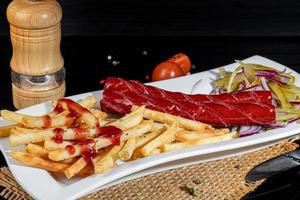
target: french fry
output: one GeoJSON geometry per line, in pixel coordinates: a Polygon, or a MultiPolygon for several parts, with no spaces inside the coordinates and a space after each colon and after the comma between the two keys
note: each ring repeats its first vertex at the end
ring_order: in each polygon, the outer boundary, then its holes
{"type": "Polygon", "coordinates": [[[11,134],[8,139],[9,139],[9,141],[10,145],[14,147],[15,146],[31,143],[35,143],[42,142],[44,141],[46,137],[51,136],[46,132],[42,130],[40,132],[36,132],[34,131],[25,133],[17,131],[18,130],[13,129],[12,131],[11,129],[11,134]]]}
{"type": "Polygon", "coordinates": [[[38,132],[42,130],[38,129],[33,129],[21,127],[18,126],[14,129],[18,132],[23,132],[21,133],[30,132],[38,132]]]}
{"type": "MultiPolygon", "coordinates": [[[[190,130],[200,130],[212,129],[212,127],[211,125],[192,120],[177,116],[161,112],[148,109],[145,109],[144,114],[144,118],[149,119],[151,119],[158,122],[165,123],[169,124],[178,123],[179,127],[184,128],[190,130]]],[[[139,108],[140,107],[134,106],[133,105],[132,110],[135,110],[139,108]]]]}
{"type": "MultiPolygon", "coordinates": [[[[65,149],[60,149],[54,150],[49,152],[48,156],[50,160],[57,161],[65,160],[71,158],[77,157],[77,156],[81,155],[81,145],[79,144],[75,144],[77,145],[73,145],[74,149],[74,153],[72,154],[71,154],[65,149]]],[[[101,149],[108,146],[112,144],[111,140],[107,138],[101,137],[93,139],[95,143],[95,148],[96,150],[101,149]]]]}
{"type": "MultiPolygon", "coordinates": [[[[98,101],[96,97],[92,95],[93,96],[89,96],[87,97],[83,100],[79,102],[80,105],[85,108],[89,109],[95,106],[97,102],[98,101]]],[[[52,102],[52,107],[54,108],[57,104],[57,100],[56,100],[52,102]]]]}
{"type": "Polygon", "coordinates": [[[50,125],[50,127],[59,127],[64,126],[70,123],[70,120],[64,115],[57,115],[51,116],[47,115],[41,116],[31,116],[14,112],[7,110],[1,110],[1,115],[3,119],[8,121],[15,122],[29,128],[37,128],[41,129],[48,125],[46,123],[46,121],[49,121],[50,125]]]}
{"type": "Polygon", "coordinates": [[[123,141],[140,136],[146,133],[151,131],[153,128],[154,122],[151,120],[144,120],[138,125],[124,131],[123,132],[121,136],[121,141],[123,141]]]}
{"type": "Polygon", "coordinates": [[[127,140],[125,144],[119,153],[119,158],[124,161],[127,160],[129,160],[133,154],[134,151],[136,147],[136,138],[132,138],[128,140],[127,140]]]}
{"type": "Polygon", "coordinates": [[[119,151],[121,150],[124,144],[124,143],[119,144],[121,145],[117,145],[113,146],[103,157],[102,155],[94,159],[93,161],[95,173],[104,173],[108,171],[109,169],[113,167],[116,160],[117,160],[119,151]]]}
{"type": "Polygon", "coordinates": [[[60,163],[71,164],[75,163],[78,159],[77,157],[73,158],[72,158],[64,160],[59,161],[60,163]]]}
{"type": "Polygon", "coordinates": [[[56,100],[56,105],[58,105],[58,104],[65,110],[69,110],[70,112],[74,112],[75,110],[75,113],[80,115],[79,117],[80,121],[84,123],[87,127],[92,128],[96,127],[98,123],[98,119],[90,112],[90,110],[82,106],[81,104],[71,100],[70,99],[66,102],[67,99],[56,100]]]}
{"type": "MultiPolygon", "coordinates": [[[[39,130],[33,129],[23,129],[21,132],[16,130],[16,131],[12,132],[15,133],[10,135],[9,140],[11,146],[16,146],[24,144],[42,142],[47,138],[51,138],[55,136],[55,128],[52,128],[48,129],[39,130]],[[22,132],[25,131],[27,132],[22,132]]],[[[71,128],[63,128],[63,127],[59,129],[61,129],[63,133],[62,136],[63,140],[81,140],[85,138],[86,137],[93,137],[97,136],[97,130],[96,128],[92,129],[80,129],[81,134],[79,135],[78,136],[77,129],[71,128]]]]}
{"type": "Polygon", "coordinates": [[[165,152],[177,150],[186,148],[194,146],[202,145],[212,143],[224,141],[233,139],[238,137],[238,133],[235,131],[234,130],[233,132],[226,134],[210,137],[193,141],[194,142],[190,141],[180,142],[168,144],[164,144],[159,148],[164,152],[165,152]]]}
{"type": "Polygon", "coordinates": [[[114,122],[113,121],[110,125],[116,126],[122,130],[126,130],[138,125],[139,124],[140,124],[143,119],[143,115],[146,107],[142,106],[136,109],[132,112],[128,114],[114,122]]]}
{"type": "Polygon", "coordinates": [[[98,120],[92,113],[88,112],[84,112],[80,117],[80,121],[81,119],[83,123],[87,125],[88,128],[92,128],[97,126],[98,122],[98,120]]]}
{"type": "Polygon", "coordinates": [[[233,139],[238,137],[238,132],[234,131],[229,133],[221,135],[220,135],[213,137],[209,138],[201,139],[195,142],[195,145],[201,145],[210,143],[214,143],[224,141],[233,139]]]}
{"type": "Polygon", "coordinates": [[[0,113],[1,117],[5,120],[18,123],[18,124],[22,124],[23,123],[23,119],[24,115],[17,113],[7,110],[1,110],[0,113]]]}
{"type": "Polygon", "coordinates": [[[165,129],[159,129],[161,130],[156,130],[152,132],[145,134],[137,138],[136,139],[136,148],[139,148],[143,146],[161,134],[165,129]]]}
{"type": "Polygon", "coordinates": [[[146,156],[150,155],[153,150],[162,145],[166,143],[170,143],[174,141],[175,139],[175,135],[177,131],[182,130],[176,126],[178,125],[176,124],[174,124],[167,129],[167,130],[157,137],[151,141],[141,148],[141,150],[140,150],[143,155],[146,156]]]}
{"type": "Polygon", "coordinates": [[[100,127],[102,127],[107,125],[112,122],[105,120],[107,119],[102,119],[99,123],[100,127]]]}
{"type": "Polygon", "coordinates": [[[161,149],[157,148],[155,149],[153,149],[150,153],[150,154],[147,155],[149,156],[156,155],[161,153],[162,152],[161,149]]]}
{"type": "MultiPolygon", "coordinates": [[[[69,179],[71,178],[81,171],[87,166],[88,166],[88,165],[87,161],[83,158],[81,157],[64,171],[65,176],[69,179]]],[[[99,157],[106,153],[111,149],[109,148],[104,148],[99,151],[97,156],[99,157]]],[[[94,171],[94,168],[91,169],[94,171]]]]}
{"type": "Polygon", "coordinates": [[[88,165],[85,167],[74,176],[84,177],[89,176],[93,174],[95,174],[94,169],[94,167],[90,165],[88,165]]]}
{"type": "Polygon", "coordinates": [[[161,152],[167,152],[171,151],[178,150],[194,146],[196,146],[196,144],[194,144],[187,142],[175,142],[177,143],[172,143],[164,144],[159,148],[163,151],[161,152]]]}
{"type": "MultiPolygon", "coordinates": [[[[43,142],[46,138],[55,136],[54,129],[46,129],[42,130],[37,130],[39,131],[33,130],[28,130],[28,132],[21,132],[16,130],[12,130],[12,134],[9,137],[9,142],[11,146],[16,146],[30,143],[34,143],[43,142]]],[[[62,136],[64,140],[70,140],[76,138],[76,133],[71,129],[64,129],[63,128],[64,132],[62,136]]]]}
{"type": "Polygon", "coordinates": [[[19,151],[12,151],[10,154],[14,159],[28,166],[45,169],[46,170],[52,172],[64,172],[65,169],[69,166],[68,164],[60,163],[44,159],[40,157],[36,156],[32,154],[19,151]]]}
{"type": "Polygon", "coordinates": [[[155,121],[153,127],[152,132],[163,130],[165,130],[170,126],[168,124],[164,124],[156,122],[155,121]]]}
{"type": "Polygon", "coordinates": [[[0,129],[0,137],[6,137],[10,135],[11,130],[16,128],[17,127],[19,126],[17,125],[8,125],[6,126],[1,126],[0,129]]]}
{"type": "MultiPolygon", "coordinates": [[[[13,158],[23,164],[28,166],[42,169],[52,172],[64,173],[65,169],[67,169],[70,165],[68,164],[56,162],[39,157],[29,153],[18,151],[12,151],[10,154],[13,158]]],[[[80,171],[77,175],[80,176],[88,176],[95,173],[93,171],[93,168],[90,167],[86,167],[80,171]]]]}
{"type": "Polygon", "coordinates": [[[78,173],[85,167],[87,166],[87,162],[82,158],[79,158],[77,161],[67,168],[64,172],[65,176],[69,179],[76,175],[78,173]]]}
{"type": "Polygon", "coordinates": [[[105,173],[111,168],[114,166],[114,162],[115,162],[113,158],[111,157],[113,156],[108,155],[104,157],[98,160],[100,161],[96,163],[94,163],[94,169],[95,173],[101,174],[105,173]]]}
{"type": "Polygon", "coordinates": [[[176,140],[181,141],[192,141],[199,140],[212,137],[221,135],[230,133],[228,128],[223,128],[225,129],[215,129],[211,130],[195,131],[189,131],[185,130],[177,132],[176,135],[176,140]]]}
{"type": "Polygon", "coordinates": [[[98,120],[98,122],[102,122],[100,121],[107,117],[107,113],[103,112],[100,110],[95,109],[91,108],[90,111],[98,120]]]}
{"type": "MultiPolygon", "coordinates": [[[[139,159],[145,157],[146,157],[146,156],[143,155],[141,151],[141,148],[139,148],[135,150],[131,158],[133,160],[139,159]]],[[[163,151],[159,148],[156,148],[153,150],[148,154],[147,154],[147,158],[149,156],[155,155],[160,153],[163,151]]]]}
{"type": "Polygon", "coordinates": [[[51,151],[59,149],[64,149],[69,145],[73,145],[73,142],[69,141],[64,141],[61,143],[57,143],[50,138],[46,138],[44,142],[44,148],[48,150],[49,151],[51,151]]]}
{"type": "Polygon", "coordinates": [[[79,104],[83,107],[88,109],[94,107],[98,101],[96,97],[92,95],[85,98],[85,99],[79,102],[79,104]]]}
{"type": "Polygon", "coordinates": [[[105,117],[107,118],[103,119],[109,123],[112,123],[120,119],[122,117],[116,117],[108,116],[110,117],[105,117]]]}
{"type": "Polygon", "coordinates": [[[143,155],[140,150],[142,146],[143,146],[158,136],[164,131],[165,131],[166,127],[164,126],[155,126],[157,127],[153,129],[155,130],[151,132],[143,135],[136,138],[136,143],[134,152],[132,156],[132,159],[137,159],[143,157],[143,155]]]}
{"type": "Polygon", "coordinates": [[[134,160],[139,159],[143,157],[144,157],[140,150],[142,149],[140,148],[136,148],[134,151],[132,157],[131,155],[131,160],[134,160]]]}
{"type": "MultiPolygon", "coordinates": [[[[1,110],[1,115],[3,119],[21,124],[26,127],[31,128],[43,128],[48,125],[44,123],[47,121],[46,123],[50,122],[50,127],[59,127],[67,125],[70,123],[70,118],[69,118],[65,116],[69,113],[64,111],[65,115],[59,114],[57,115],[53,112],[49,113],[49,115],[39,116],[31,116],[14,112],[6,110],[1,110]]],[[[89,112],[84,112],[80,118],[83,121],[89,126],[87,127],[94,127],[97,125],[98,121],[96,117],[87,110],[89,112]]],[[[83,104],[84,106],[89,106],[94,105],[97,101],[94,96],[89,98],[86,98],[84,102],[79,103],[79,105],[83,104]]],[[[94,111],[93,109],[94,113],[96,113],[95,109],[94,111]]],[[[97,115],[98,117],[99,115],[99,111],[97,115]]]]}
{"type": "Polygon", "coordinates": [[[29,143],[26,147],[26,150],[27,152],[42,158],[48,159],[48,151],[44,148],[43,147],[36,144],[29,143]]]}

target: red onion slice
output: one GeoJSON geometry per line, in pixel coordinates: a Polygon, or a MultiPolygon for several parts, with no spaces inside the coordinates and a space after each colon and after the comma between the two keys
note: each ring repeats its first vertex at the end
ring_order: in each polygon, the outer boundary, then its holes
{"type": "Polygon", "coordinates": [[[275,128],[282,128],[286,126],[288,124],[285,122],[277,122],[273,124],[270,124],[270,127],[275,128]]]}
{"type": "Polygon", "coordinates": [[[296,117],[294,118],[293,118],[287,121],[287,124],[289,124],[293,122],[298,121],[300,118],[300,117],[296,117]]]}
{"type": "Polygon", "coordinates": [[[266,78],[269,79],[271,81],[272,81],[280,85],[286,85],[286,82],[284,81],[273,78],[266,78]]]}
{"type": "Polygon", "coordinates": [[[200,79],[192,86],[191,93],[191,94],[195,94],[195,91],[197,91],[197,89],[201,86],[201,82],[204,80],[200,79]]]}
{"type": "Polygon", "coordinates": [[[262,86],[264,89],[265,90],[271,91],[270,90],[270,89],[266,81],[265,77],[261,77],[260,79],[262,86]]]}
{"type": "Polygon", "coordinates": [[[256,70],[259,71],[261,73],[268,74],[273,76],[278,74],[278,72],[274,70],[256,70]]]}
{"type": "Polygon", "coordinates": [[[262,126],[241,126],[240,129],[239,133],[239,137],[243,137],[255,134],[260,132],[263,128],[262,126]]]}
{"type": "Polygon", "coordinates": [[[290,104],[300,105],[300,100],[292,100],[288,102],[292,103],[290,104]]]}
{"type": "Polygon", "coordinates": [[[261,88],[259,84],[246,88],[239,90],[240,91],[251,91],[249,90],[255,91],[259,90],[263,90],[265,89],[261,88]]]}

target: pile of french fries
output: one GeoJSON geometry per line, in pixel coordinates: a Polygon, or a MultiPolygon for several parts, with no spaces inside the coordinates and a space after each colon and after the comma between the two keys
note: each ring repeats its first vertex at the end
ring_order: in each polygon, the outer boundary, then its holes
{"type": "MultiPolygon", "coordinates": [[[[78,103],[78,105],[90,111],[81,116],[76,122],[78,126],[86,129],[85,137],[94,141],[96,153],[89,164],[81,154],[81,147],[77,142],[78,138],[71,127],[66,126],[66,115],[70,112],[66,106],[63,106],[63,112],[59,113],[51,112],[47,114],[51,121],[51,127],[44,128],[44,116],[31,116],[5,110],[1,110],[1,117],[5,120],[17,123],[16,124],[4,127],[0,127],[0,133],[1,137],[8,136],[9,142],[12,147],[24,145],[26,150],[22,151],[11,150],[11,157],[23,164],[29,166],[44,169],[50,172],[56,172],[63,173],[69,179],[75,176],[87,176],[96,173],[104,173],[116,165],[116,160],[129,161],[161,153],[214,142],[229,140],[237,137],[237,132],[229,132],[228,128],[216,129],[210,125],[180,117],[148,109],[143,106],[136,106],[132,107],[132,112],[119,118],[110,115],[95,108],[94,107],[98,101],[95,96],[90,96],[78,103]],[[113,145],[110,139],[96,134],[95,125],[106,126],[114,126],[122,130],[119,145],[113,145]],[[64,142],[58,143],[53,140],[54,134],[54,128],[59,128],[63,129],[62,138],[64,142]],[[66,148],[70,145],[74,148],[74,153],[70,154],[66,148]]],[[[57,101],[53,101],[53,107],[56,107],[57,101]]]]}

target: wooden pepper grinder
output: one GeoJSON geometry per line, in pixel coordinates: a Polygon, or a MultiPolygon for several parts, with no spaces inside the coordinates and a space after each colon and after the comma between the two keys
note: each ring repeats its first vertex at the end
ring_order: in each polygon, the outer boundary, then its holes
{"type": "Polygon", "coordinates": [[[65,92],[65,76],[64,61],[60,51],[61,27],[62,10],[58,2],[54,0],[13,0],[9,5],[7,9],[7,18],[10,24],[10,34],[13,50],[12,58],[10,64],[11,68],[12,88],[14,106],[18,109],[64,96],[65,92]]]}

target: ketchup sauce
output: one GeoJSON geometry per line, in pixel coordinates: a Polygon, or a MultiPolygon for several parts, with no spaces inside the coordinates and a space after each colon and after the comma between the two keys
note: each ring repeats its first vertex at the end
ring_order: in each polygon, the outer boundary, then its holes
{"type": "Polygon", "coordinates": [[[57,114],[61,113],[61,111],[62,113],[64,109],[63,109],[62,105],[58,102],[54,109],[54,112],[57,114]]]}
{"type": "Polygon", "coordinates": [[[63,136],[64,130],[61,128],[56,128],[53,130],[54,134],[54,138],[53,136],[52,139],[55,143],[59,143],[59,144],[63,143],[63,136]]]}
{"type": "Polygon", "coordinates": [[[75,140],[77,140],[81,141],[86,139],[86,134],[88,130],[83,128],[81,128],[78,126],[73,128],[72,129],[75,134],[75,140]]]}
{"type": "Polygon", "coordinates": [[[92,159],[96,156],[97,152],[96,148],[95,147],[95,141],[92,139],[88,139],[83,141],[79,143],[78,143],[81,147],[81,154],[84,159],[88,164],[92,164],[92,159]]]}
{"type": "MultiPolygon", "coordinates": [[[[78,116],[79,116],[86,112],[89,112],[89,110],[83,107],[79,104],[70,99],[68,99],[62,98],[58,100],[56,108],[57,107],[58,107],[57,109],[59,112],[62,107],[61,104],[64,103],[65,103],[70,112],[78,116]]],[[[57,108],[53,109],[56,110],[56,109],[57,108]]]]}
{"type": "Polygon", "coordinates": [[[67,145],[66,147],[66,151],[71,155],[73,155],[75,152],[75,147],[72,145],[67,145]]]}
{"type": "Polygon", "coordinates": [[[74,125],[76,121],[78,117],[78,116],[72,112],[68,113],[65,117],[66,117],[66,120],[65,125],[69,127],[73,125],[73,123],[74,125]]]}
{"type": "Polygon", "coordinates": [[[49,128],[50,127],[52,122],[50,116],[49,115],[45,115],[44,117],[43,115],[43,128],[49,128]]]}
{"type": "Polygon", "coordinates": [[[64,110],[62,105],[65,104],[68,109],[70,113],[65,116],[66,118],[66,120],[65,125],[69,127],[75,124],[78,117],[85,113],[90,112],[89,110],[83,107],[79,104],[70,99],[60,98],[62,99],[57,100],[57,104],[54,109],[54,112],[58,114],[62,112],[64,110]]]}
{"type": "Polygon", "coordinates": [[[117,145],[121,144],[120,143],[120,139],[122,132],[122,130],[114,126],[108,125],[109,126],[101,127],[97,126],[97,136],[108,138],[111,140],[112,144],[117,145]]]}

